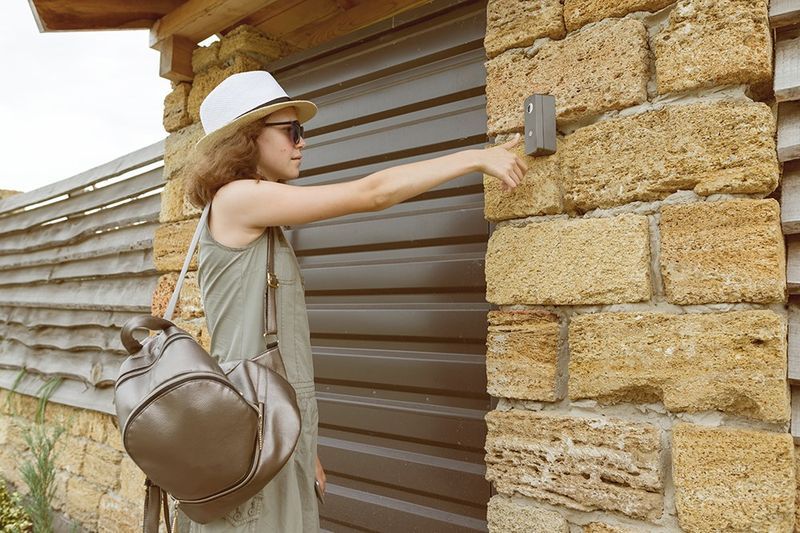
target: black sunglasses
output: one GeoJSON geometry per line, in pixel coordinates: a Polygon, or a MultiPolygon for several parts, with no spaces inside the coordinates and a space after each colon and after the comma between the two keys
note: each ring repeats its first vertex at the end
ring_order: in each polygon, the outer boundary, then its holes
{"type": "Polygon", "coordinates": [[[296,120],[289,121],[268,123],[267,122],[263,123],[264,126],[273,125],[282,125],[289,124],[291,125],[290,132],[290,137],[295,145],[297,144],[304,135],[304,129],[302,125],[296,120]]]}

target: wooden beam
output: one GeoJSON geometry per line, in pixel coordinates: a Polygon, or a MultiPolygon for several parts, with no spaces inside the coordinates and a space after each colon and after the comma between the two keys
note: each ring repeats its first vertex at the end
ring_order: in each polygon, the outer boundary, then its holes
{"type": "Polygon", "coordinates": [[[771,0],[769,7],[769,20],[772,28],[777,28],[800,23],[800,2],[797,0],[771,0]]]}
{"type": "Polygon", "coordinates": [[[163,40],[158,43],[158,50],[161,52],[159,73],[161,77],[174,81],[191,81],[194,76],[192,65],[192,52],[198,45],[192,41],[179,35],[172,35],[163,40]]]}
{"type": "Polygon", "coordinates": [[[776,101],[780,102],[800,99],[800,38],[778,40],[775,46],[775,66],[774,89],[776,101]]]}
{"type": "Polygon", "coordinates": [[[783,162],[800,158],[800,102],[792,101],[779,103],[778,111],[777,151],[779,161],[783,162]]]}
{"type": "Polygon", "coordinates": [[[150,33],[150,48],[159,49],[159,43],[174,35],[178,35],[196,43],[200,42],[224,28],[231,26],[257,10],[278,0],[189,0],[165,15],[152,26],[150,33]]]}

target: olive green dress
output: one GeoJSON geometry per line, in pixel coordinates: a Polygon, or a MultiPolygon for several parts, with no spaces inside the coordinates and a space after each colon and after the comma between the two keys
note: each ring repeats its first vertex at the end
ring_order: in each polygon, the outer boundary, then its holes
{"type": "MultiPolygon", "coordinates": [[[[279,227],[277,239],[273,238],[275,248],[274,267],[278,283],[276,294],[278,338],[288,380],[296,390],[301,416],[301,434],[295,451],[281,471],[260,492],[231,511],[224,517],[206,524],[193,523],[178,507],[176,529],[180,533],[256,532],[263,533],[306,533],[319,531],[319,511],[314,489],[317,443],[318,415],[315,391],[313,365],[303,279],[293,250],[279,227]]],[[[206,223],[202,229],[199,240],[198,277],[206,320],[211,337],[211,355],[221,362],[252,357],[266,350],[266,344],[275,340],[274,336],[264,337],[264,294],[266,287],[267,249],[267,231],[245,247],[235,248],[222,245],[213,238],[206,223]]],[[[174,507],[170,499],[171,522],[174,507]]]]}

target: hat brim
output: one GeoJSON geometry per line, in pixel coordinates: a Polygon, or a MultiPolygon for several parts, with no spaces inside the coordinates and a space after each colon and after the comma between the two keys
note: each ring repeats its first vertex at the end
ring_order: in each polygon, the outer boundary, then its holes
{"type": "Polygon", "coordinates": [[[296,107],[298,120],[301,124],[309,120],[315,116],[317,112],[317,106],[312,102],[304,100],[292,100],[290,101],[282,102],[254,110],[239,117],[225,126],[205,135],[196,142],[194,146],[194,151],[201,152],[212,146],[215,141],[223,138],[233,133],[234,131],[243,126],[277,111],[289,107],[296,107]]]}

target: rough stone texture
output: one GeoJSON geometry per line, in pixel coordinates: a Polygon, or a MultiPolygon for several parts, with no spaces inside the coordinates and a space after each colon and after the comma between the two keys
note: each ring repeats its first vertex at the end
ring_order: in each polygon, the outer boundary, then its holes
{"type": "Polygon", "coordinates": [[[185,320],[177,319],[173,320],[175,325],[184,330],[195,338],[205,350],[210,352],[210,346],[211,336],[208,330],[205,319],[204,317],[190,320],[185,320]]]}
{"type": "MultiPolygon", "coordinates": [[[[187,320],[204,316],[201,295],[196,271],[187,273],[172,317],[187,320]]],[[[174,290],[179,272],[170,272],[159,277],[158,282],[153,294],[151,306],[151,314],[155,316],[164,316],[170,299],[174,290]]]]}
{"type": "Polygon", "coordinates": [[[489,501],[487,509],[487,523],[489,532],[506,533],[569,533],[569,525],[564,517],[557,512],[539,508],[519,498],[513,499],[498,495],[494,495],[489,501]]]}
{"type": "Polygon", "coordinates": [[[209,45],[195,48],[192,52],[192,69],[194,74],[198,74],[219,63],[219,53],[221,46],[220,41],[215,41],[209,45]]]}
{"type": "Polygon", "coordinates": [[[654,425],[611,418],[595,419],[552,415],[530,411],[512,410],[503,412],[491,411],[486,416],[488,431],[486,443],[487,480],[493,481],[498,492],[509,496],[515,492],[554,504],[583,511],[602,510],[618,512],[640,519],[654,520],[662,516],[663,506],[661,471],[661,430],[654,425]]]}
{"type": "Polygon", "coordinates": [[[794,519],[795,475],[792,438],[789,434],[726,428],[712,428],[680,423],[673,427],[673,477],[675,485],[675,501],[680,527],[686,531],[699,532],[742,531],[791,531],[794,519]]]}
{"type": "Polygon", "coordinates": [[[180,83],[166,96],[164,102],[163,124],[165,131],[172,132],[178,130],[191,124],[192,120],[188,113],[187,104],[191,84],[187,83],[180,83]]]}
{"type": "Polygon", "coordinates": [[[583,528],[583,533],[636,533],[632,530],[627,528],[623,528],[603,523],[597,522],[592,522],[583,528]]]}
{"type": "Polygon", "coordinates": [[[102,488],[113,489],[118,485],[119,467],[122,455],[119,451],[113,449],[104,444],[99,443],[92,441],[88,441],[86,447],[86,451],[81,472],[84,478],[102,488]]]}
{"type": "Polygon", "coordinates": [[[560,0],[489,0],[487,7],[487,24],[484,45],[488,59],[492,58],[511,48],[531,46],[537,38],[546,37],[554,39],[562,39],[566,34],[562,14],[562,6],[560,0]]]}
{"type": "Polygon", "coordinates": [[[497,304],[550,304],[561,305],[606,304],[645,301],[651,297],[649,262],[650,258],[648,221],[645,216],[627,214],[616,217],[588,219],[558,219],[533,223],[520,227],[507,225],[497,229],[489,239],[486,258],[487,301],[497,304]]]}
{"type": "Polygon", "coordinates": [[[690,411],[719,410],[769,422],[786,423],[790,416],[789,393],[786,378],[786,323],[780,315],[768,310],[702,314],[632,313],[607,313],[587,314],[574,317],[569,326],[570,363],[569,368],[569,394],[571,399],[592,398],[604,403],[649,403],[662,401],[669,411],[690,411]]]}
{"type": "Polygon", "coordinates": [[[565,138],[564,148],[560,156],[566,208],[584,211],[598,207],[608,207],[636,201],[652,201],[662,199],[679,190],[691,190],[703,196],[718,193],[770,193],[777,187],[780,172],[775,147],[775,119],[769,107],[761,103],[715,102],[683,105],[667,105],[662,108],[632,116],[604,121],[579,129],[565,138]]]}
{"type": "Polygon", "coordinates": [[[164,168],[163,175],[165,180],[171,180],[180,175],[180,171],[183,167],[195,144],[200,138],[204,136],[204,132],[201,123],[196,123],[171,133],[165,140],[164,168]]]}
{"type": "Polygon", "coordinates": [[[65,509],[66,513],[71,517],[80,521],[83,526],[91,531],[96,530],[97,517],[100,500],[104,493],[103,488],[80,477],[70,477],[67,482],[66,502],[65,509]]]}
{"type": "Polygon", "coordinates": [[[199,216],[203,211],[190,203],[186,194],[186,184],[187,180],[186,176],[181,174],[173,179],[167,180],[161,195],[162,200],[159,221],[163,223],[170,222],[174,222],[199,216]]]}
{"type": "MultiPolygon", "coordinates": [[[[100,506],[98,512],[99,516],[97,526],[97,533],[139,533],[142,529],[142,511],[139,506],[134,506],[115,495],[111,494],[104,494],[100,500],[100,506]]],[[[161,527],[164,528],[163,521],[163,517],[161,527]]]]}
{"type": "Polygon", "coordinates": [[[795,509],[795,523],[794,532],[800,531],[800,447],[795,446],[794,451],[795,465],[795,469],[796,475],[795,480],[797,491],[795,500],[796,504],[795,509]]]}
{"type": "Polygon", "coordinates": [[[772,42],[768,19],[767,0],[681,0],[670,14],[668,25],[655,36],[653,41],[658,89],[659,94],[703,87],[733,84],[762,84],[772,79],[772,42]]]}
{"type": "Polygon", "coordinates": [[[487,128],[490,136],[513,131],[522,131],[524,127],[523,102],[533,92],[555,95],[557,120],[562,123],[616,109],[623,109],[647,100],[648,56],[645,27],[640,21],[632,19],[609,19],[560,40],[545,42],[531,58],[523,50],[510,50],[486,62],[487,78],[486,92],[488,121],[487,128]]]}
{"type": "Polygon", "coordinates": [[[559,331],[559,317],[552,313],[534,311],[504,312],[491,310],[488,314],[489,325],[487,339],[486,369],[487,375],[487,390],[492,396],[545,401],[557,401],[556,384],[558,369],[559,331]]]}
{"type": "Polygon", "coordinates": [[[674,0],[564,0],[564,18],[568,31],[573,31],[589,23],[608,18],[622,17],[629,13],[640,11],[654,12],[674,2],[674,0]]]}
{"type": "Polygon", "coordinates": [[[246,24],[241,24],[222,38],[220,42],[219,61],[225,62],[238,54],[243,54],[265,65],[274,61],[287,54],[291,49],[287,44],[270,37],[254,27],[246,24]]]}
{"type": "Polygon", "coordinates": [[[54,447],[54,452],[56,456],[54,460],[54,465],[59,469],[64,470],[72,474],[80,474],[83,468],[83,463],[86,458],[87,438],[75,436],[64,433],[59,438],[54,447]]]}
{"type": "MultiPolygon", "coordinates": [[[[192,219],[183,221],[159,225],[155,232],[153,243],[154,264],[157,270],[161,272],[175,271],[180,272],[199,219],[192,219]]],[[[190,270],[197,270],[197,250],[195,250],[189,265],[190,270]]]]}
{"type": "Polygon", "coordinates": [[[717,302],[749,302],[764,303],[785,301],[786,283],[786,269],[785,248],[780,222],[779,204],[775,199],[753,200],[746,199],[721,202],[704,202],[664,207],[661,211],[660,229],[661,239],[660,251],[661,267],[667,301],[684,305],[717,302]]]}
{"type": "Polygon", "coordinates": [[[218,65],[213,65],[203,72],[196,75],[193,81],[191,90],[188,99],[188,104],[189,114],[193,122],[197,122],[200,120],[199,113],[199,107],[203,100],[208,94],[214,88],[226,78],[233,74],[249,71],[257,70],[263,68],[262,63],[244,54],[238,53],[229,58],[225,61],[218,65]]]}
{"type": "Polygon", "coordinates": [[[502,191],[502,183],[498,178],[484,174],[483,180],[484,190],[484,214],[486,219],[492,221],[520,218],[528,216],[557,214],[563,211],[559,154],[563,147],[563,143],[559,138],[556,153],[548,156],[529,156],[525,154],[524,139],[511,151],[521,158],[528,167],[519,186],[511,191],[502,191]]]}
{"type": "Polygon", "coordinates": [[[120,463],[119,486],[119,495],[130,502],[141,506],[146,493],[145,480],[145,475],[129,456],[123,455],[120,463]]]}

